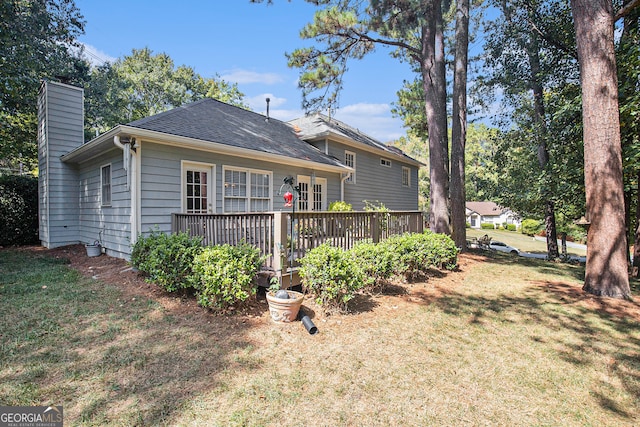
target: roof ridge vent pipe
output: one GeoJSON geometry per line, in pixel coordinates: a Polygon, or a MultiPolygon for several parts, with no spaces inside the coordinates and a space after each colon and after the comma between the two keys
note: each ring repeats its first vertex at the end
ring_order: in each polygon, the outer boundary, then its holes
{"type": "Polygon", "coordinates": [[[266,99],[266,117],[265,122],[269,123],[269,117],[270,119],[269,112],[270,99],[268,96],[266,99]]]}

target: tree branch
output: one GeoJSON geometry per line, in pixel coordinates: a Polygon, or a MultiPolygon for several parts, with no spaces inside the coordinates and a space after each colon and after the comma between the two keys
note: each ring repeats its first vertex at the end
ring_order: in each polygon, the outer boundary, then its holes
{"type": "Polygon", "coordinates": [[[383,44],[388,46],[392,46],[399,47],[405,49],[411,53],[415,55],[421,56],[420,50],[415,48],[408,44],[403,42],[385,39],[378,38],[374,38],[365,33],[361,33],[355,30],[350,30],[356,35],[360,38],[378,44],[383,44]]]}
{"type": "Polygon", "coordinates": [[[615,22],[629,14],[634,9],[639,6],[640,6],[640,0],[632,0],[624,6],[615,14],[614,21],[615,22]]]}
{"type": "MultiPolygon", "coordinates": [[[[528,19],[529,23],[534,31],[548,43],[553,46],[571,56],[575,59],[577,59],[577,51],[573,50],[555,38],[550,36],[549,34],[542,31],[532,19],[528,19]]],[[[640,1],[640,0],[634,0],[636,1],[640,1]]]]}

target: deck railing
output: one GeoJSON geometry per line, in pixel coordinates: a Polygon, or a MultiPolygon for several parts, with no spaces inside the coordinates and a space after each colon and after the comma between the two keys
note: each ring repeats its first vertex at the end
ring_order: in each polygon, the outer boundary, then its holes
{"type": "Polygon", "coordinates": [[[368,239],[378,242],[391,236],[412,232],[422,233],[424,229],[424,216],[422,211],[392,211],[390,212],[296,212],[292,220],[292,212],[251,213],[239,214],[188,214],[178,213],[172,214],[172,233],[185,232],[192,236],[202,236],[204,245],[230,244],[235,245],[243,241],[258,247],[267,258],[265,266],[281,273],[289,267],[298,265],[296,260],[302,257],[307,251],[324,243],[328,243],[348,250],[357,242],[368,239]]]}

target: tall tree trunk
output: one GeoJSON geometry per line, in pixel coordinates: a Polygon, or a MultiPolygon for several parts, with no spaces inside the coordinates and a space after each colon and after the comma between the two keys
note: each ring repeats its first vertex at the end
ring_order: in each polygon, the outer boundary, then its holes
{"type": "Polygon", "coordinates": [[[421,66],[429,140],[430,188],[430,229],[437,233],[449,234],[448,195],[448,183],[449,179],[448,168],[446,97],[441,95],[446,91],[444,56],[440,53],[443,48],[441,4],[439,0],[424,1],[426,22],[422,29],[422,62],[421,66]],[[437,39],[442,45],[437,45],[437,39]]]}
{"type": "MultiPolygon", "coordinates": [[[[530,83],[533,94],[534,104],[534,120],[538,128],[537,137],[538,141],[537,154],[539,166],[543,170],[546,168],[549,161],[549,156],[547,144],[548,130],[546,122],[544,102],[544,95],[543,88],[540,82],[539,76],[541,72],[540,59],[540,51],[537,34],[534,28],[531,28],[529,42],[527,47],[530,69],[530,83]]],[[[547,248],[547,255],[549,259],[555,259],[559,257],[555,216],[555,207],[548,190],[545,190],[545,229],[547,248]]]]}
{"type": "Polygon", "coordinates": [[[591,224],[587,240],[587,257],[584,290],[592,294],[613,297],[630,297],[630,290],[627,263],[628,249],[625,245],[624,202],[621,145],[618,106],[618,91],[614,44],[613,10],[611,0],[571,0],[575,29],[582,87],[583,113],[584,166],[587,214],[591,224]]]}
{"type": "Polygon", "coordinates": [[[637,180],[637,194],[636,217],[636,224],[634,244],[633,255],[633,267],[632,271],[634,277],[640,277],[640,171],[638,171],[637,180]]]}
{"type": "Polygon", "coordinates": [[[469,25],[469,0],[458,0],[456,7],[456,35],[453,96],[452,142],[451,157],[451,181],[450,185],[451,203],[452,237],[457,247],[464,251],[466,250],[466,206],[465,183],[465,154],[467,119],[467,76],[469,25]]]}
{"type": "MultiPolygon", "coordinates": [[[[627,237],[630,238],[630,231],[634,226],[633,243],[633,256],[631,272],[632,277],[640,277],[640,170],[636,168],[636,179],[637,187],[635,193],[630,189],[625,194],[625,201],[627,237]],[[634,195],[636,200],[635,213],[635,223],[632,219],[632,207],[634,195]]],[[[636,9],[629,9],[624,17],[623,30],[619,41],[620,50],[623,55],[627,53],[629,48],[637,46],[638,42],[638,36],[637,34],[640,15],[640,10],[636,9]]],[[[619,102],[622,104],[626,103],[636,95],[637,85],[631,82],[635,80],[629,69],[634,66],[627,65],[627,67],[618,67],[619,79],[627,80],[627,85],[621,82],[619,93],[619,102]]],[[[637,124],[627,127],[627,130],[621,136],[624,151],[625,144],[634,144],[635,140],[634,129],[637,129],[637,124]]],[[[627,1],[624,7],[631,6],[631,1],[627,1]]],[[[638,123],[637,117],[635,122],[638,123]]]]}

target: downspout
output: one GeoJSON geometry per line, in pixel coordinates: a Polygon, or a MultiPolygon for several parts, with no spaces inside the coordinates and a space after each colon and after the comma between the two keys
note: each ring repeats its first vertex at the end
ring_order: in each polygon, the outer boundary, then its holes
{"type": "Polygon", "coordinates": [[[123,150],[123,169],[125,170],[126,180],[126,189],[130,194],[130,241],[132,245],[136,242],[138,233],[137,226],[137,187],[135,177],[133,180],[133,187],[131,174],[137,174],[137,160],[134,159],[133,166],[132,168],[131,159],[132,154],[131,150],[136,146],[135,141],[131,138],[125,138],[121,141],[120,136],[116,135],[114,138],[114,145],[123,150]]]}
{"type": "Polygon", "coordinates": [[[139,167],[139,160],[140,158],[138,150],[135,149],[139,147],[137,142],[133,139],[131,146],[134,151],[130,154],[133,156],[131,164],[131,172],[130,174],[132,178],[130,196],[131,194],[131,238],[130,240],[132,245],[136,243],[139,232],[138,227],[138,199],[139,167]]]}
{"type": "Polygon", "coordinates": [[[347,173],[343,177],[341,173],[341,201],[345,202],[344,201],[344,185],[347,179],[349,178],[350,174],[351,173],[347,173]]]}
{"type": "Polygon", "coordinates": [[[123,151],[123,167],[126,173],[127,190],[130,190],[131,184],[131,179],[129,171],[130,167],[130,160],[131,156],[130,147],[131,140],[127,138],[127,140],[123,142],[120,141],[120,136],[116,135],[114,138],[114,144],[123,151]],[[124,147],[126,143],[127,147],[124,147]]]}

